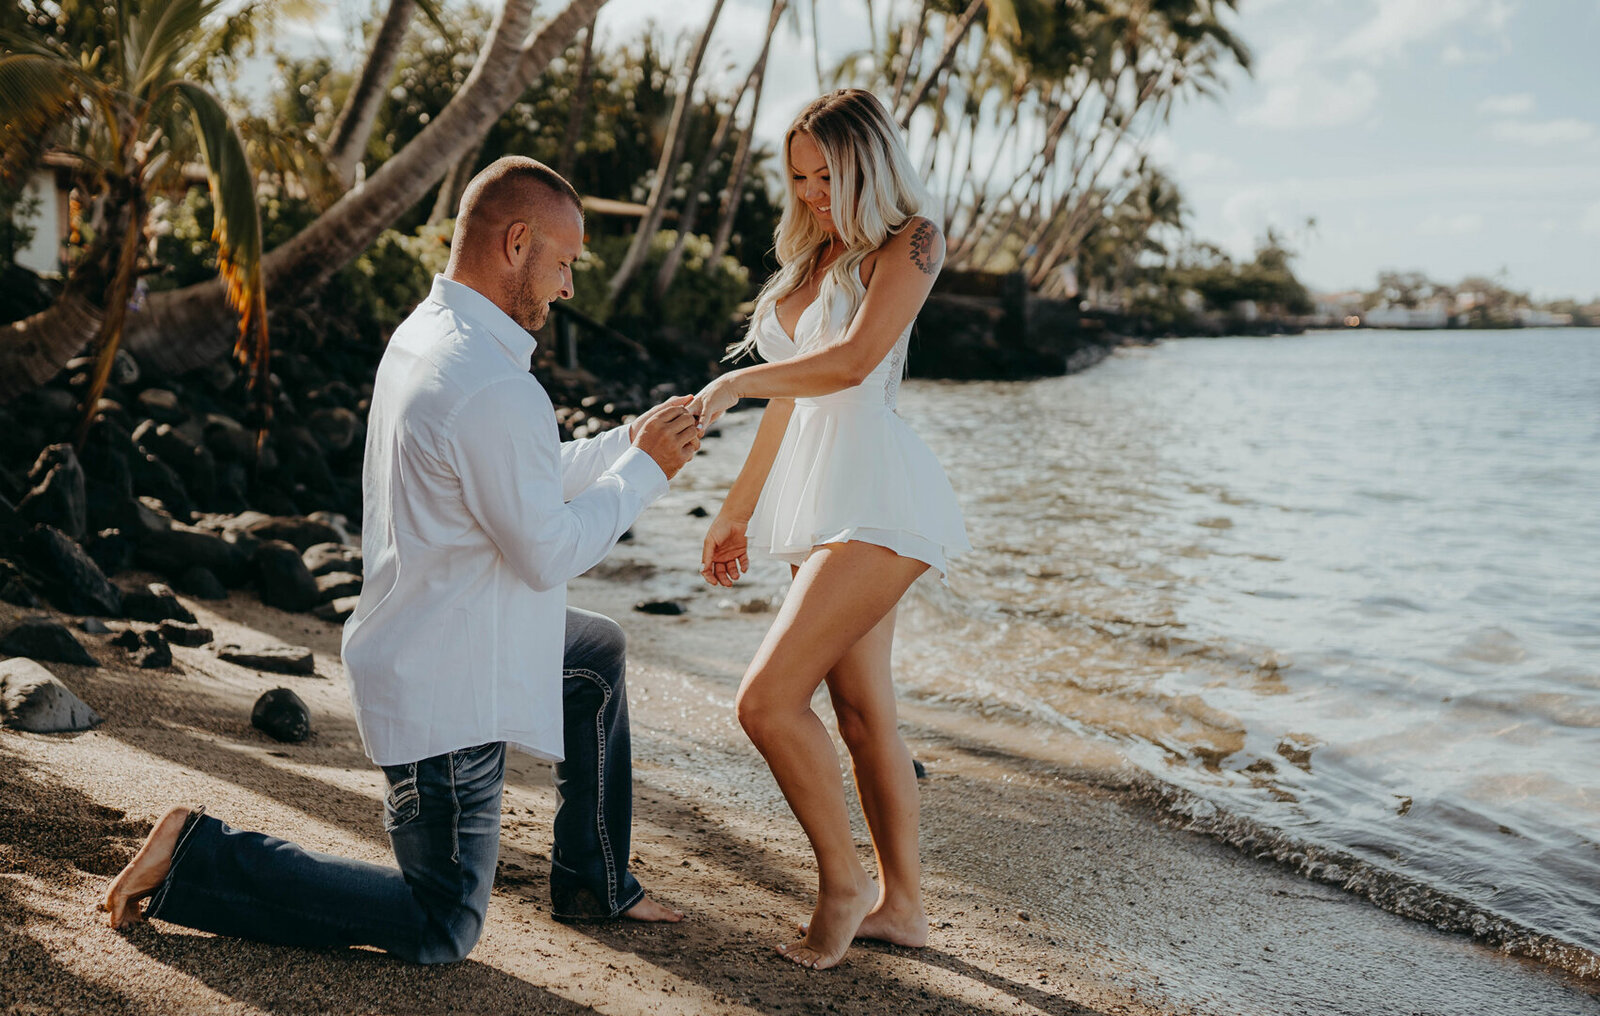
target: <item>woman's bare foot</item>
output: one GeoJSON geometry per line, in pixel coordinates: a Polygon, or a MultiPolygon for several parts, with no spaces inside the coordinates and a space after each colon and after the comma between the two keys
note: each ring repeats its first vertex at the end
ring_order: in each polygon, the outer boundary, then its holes
{"type": "Polygon", "coordinates": [[[684,914],[654,900],[647,896],[620,915],[625,919],[649,923],[676,923],[683,920],[684,914]]]}
{"type": "MultiPolygon", "coordinates": [[[[869,939],[912,948],[922,948],[926,946],[929,932],[929,923],[925,912],[919,908],[914,912],[900,912],[891,910],[880,903],[864,919],[854,935],[855,939],[869,939]]],[[[799,929],[802,936],[808,933],[809,925],[801,922],[799,929]]]]}
{"type": "Polygon", "coordinates": [[[813,969],[825,969],[835,966],[843,957],[862,922],[873,908],[879,893],[870,879],[863,878],[853,891],[844,895],[822,891],[802,941],[777,946],[777,951],[798,964],[813,969]]]}
{"type": "Polygon", "coordinates": [[[140,904],[160,887],[170,868],[172,857],[190,809],[182,807],[173,807],[159,820],[132,860],[112,881],[100,909],[108,913],[110,926],[118,930],[145,920],[140,904]]]}

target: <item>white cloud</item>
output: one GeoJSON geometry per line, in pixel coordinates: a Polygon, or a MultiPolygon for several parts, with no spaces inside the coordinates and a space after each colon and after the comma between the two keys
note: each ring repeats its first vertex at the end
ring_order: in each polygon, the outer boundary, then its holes
{"type": "Polygon", "coordinates": [[[1506,0],[1382,0],[1376,4],[1374,15],[1334,50],[1336,56],[1362,59],[1376,63],[1399,57],[1410,44],[1437,39],[1444,30],[1466,23],[1489,32],[1499,31],[1509,19],[1513,9],[1506,0]]]}
{"type": "Polygon", "coordinates": [[[1467,50],[1454,42],[1445,47],[1441,54],[1441,61],[1448,66],[1456,66],[1472,64],[1485,64],[1494,62],[1498,58],[1498,54],[1492,52],[1480,50],[1467,50]]]}
{"type": "Polygon", "coordinates": [[[1496,116],[1514,116],[1532,112],[1535,105],[1534,97],[1529,93],[1513,94],[1486,98],[1479,103],[1477,109],[1479,113],[1496,116]]]}
{"type": "Polygon", "coordinates": [[[1436,213],[1427,217],[1419,224],[1418,229],[1423,235],[1444,236],[1465,236],[1481,232],[1485,220],[1481,213],[1473,212],[1447,214],[1436,213]]]}
{"type": "Polygon", "coordinates": [[[1546,121],[1528,121],[1508,120],[1495,123],[1489,130],[1496,139],[1525,145],[1538,146],[1578,143],[1594,137],[1596,133],[1595,124],[1575,118],[1560,118],[1546,121]]]}
{"type": "Polygon", "coordinates": [[[1238,119],[1243,124],[1273,128],[1328,127],[1355,123],[1365,118],[1377,104],[1379,89],[1376,78],[1366,70],[1355,69],[1339,74],[1329,74],[1313,67],[1305,67],[1299,75],[1270,82],[1260,104],[1242,113],[1238,119]]]}

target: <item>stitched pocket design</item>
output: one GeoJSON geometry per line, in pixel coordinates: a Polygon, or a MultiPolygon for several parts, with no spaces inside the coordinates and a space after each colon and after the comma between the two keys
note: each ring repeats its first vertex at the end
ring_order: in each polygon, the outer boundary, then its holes
{"type": "Polygon", "coordinates": [[[416,763],[402,765],[382,767],[389,782],[389,788],[386,797],[384,822],[386,831],[391,832],[416,818],[420,809],[420,797],[416,782],[416,763]]]}

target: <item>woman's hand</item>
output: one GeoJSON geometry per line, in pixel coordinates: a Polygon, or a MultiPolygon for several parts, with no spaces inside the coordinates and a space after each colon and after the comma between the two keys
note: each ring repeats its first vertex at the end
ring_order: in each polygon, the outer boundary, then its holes
{"type": "Polygon", "coordinates": [[[749,568],[748,547],[746,533],[747,521],[734,520],[719,513],[711,525],[703,544],[701,576],[710,584],[731,587],[749,568]]]}
{"type": "Polygon", "coordinates": [[[741,397],[737,389],[739,371],[735,371],[717,378],[704,387],[689,404],[689,412],[697,418],[702,433],[737,403],[741,397]]]}

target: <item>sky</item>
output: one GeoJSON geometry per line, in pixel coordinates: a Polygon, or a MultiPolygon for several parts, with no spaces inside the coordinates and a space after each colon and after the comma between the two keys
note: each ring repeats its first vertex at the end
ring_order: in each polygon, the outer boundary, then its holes
{"type": "MultiPolygon", "coordinates": [[[[1315,290],[1372,289],[1380,269],[1415,270],[1444,283],[1484,274],[1540,299],[1600,296],[1600,0],[1242,0],[1231,25],[1253,51],[1253,73],[1232,72],[1220,99],[1195,99],[1174,109],[1169,127],[1151,138],[1148,154],[1180,184],[1193,234],[1246,259],[1269,227],[1277,230],[1299,254],[1297,273],[1315,290]]],[[[800,30],[785,26],[773,51],[757,134],[775,145],[793,114],[818,92],[809,13],[800,30]]],[[[631,40],[651,20],[669,37],[704,24],[712,0],[610,0],[600,13],[601,42],[631,40]]],[[[705,72],[735,83],[758,52],[771,0],[726,0],[705,72]]],[[[816,0],[824,67],[867,44],[868,34],[863,0],[816,0]]],[[[370,8],[367,0],[343,0],[345,26],[370,8]]]]}

